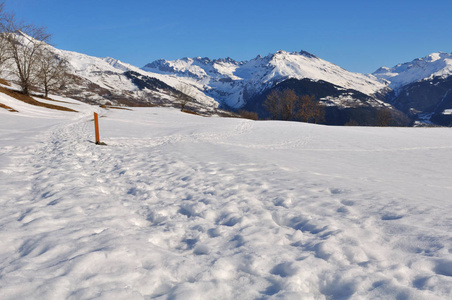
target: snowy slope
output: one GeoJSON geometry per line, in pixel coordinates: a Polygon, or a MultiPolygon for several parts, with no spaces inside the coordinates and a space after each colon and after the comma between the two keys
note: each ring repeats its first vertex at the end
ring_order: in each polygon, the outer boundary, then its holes
{"type": "MultiPolygon", "coordinates": [[[[56,57],[64,59],[68,62],[69,72],[76,77],[62,93],[72,95],[83,101],[101,104],[108,102],[118,103],[145,104],[156,100],[158,104],[164,104],[171,105],[178,102],[174,95],[174,90],[179,90],[183,88],[189,92],[197,101],[197,105],[206,110],[214,110],[219,104],[212,98],[201,92],[197,86],[173,76],[149,73],[144,71],[139,68],[112,58],[100,58],[87,55],[80,53],[58,49],[50,45],[45,45],[50,52],[54,53],[56,57]],[[156,88],[152,86],[148,88],[138,87],[134,82],[132,77],[127,75],[127,72],[133,72],[140,75],[163,82],[168,87],[164,88],[156,88]]],[[[17,36],[18,41],[25,45],[35,41],[30,37],[20,32],[17,36]]],[[[10,75],[5,78],[9,80],[16,79],[10,75]]],[[[8,74],[7,69],[3,74],[8,74]]]]}
{"type": "Polygon", "coordinates": [[[57,98],[80,112],[68,113],[32,107],[0,94],[0,102],[17,109],[19,114],[0,109],[0,241],[0,294],[2,299],[336,299],[448,299],[452,297],[452,205],[450,201],[452,173],[452,132],[448,129],[331,127],[289,122],[255,122],[238,119],[206,118],[185,114],[170,108],[141,108],[132,110],[103,110],[69,99],[57,98]],[[93,142],[92,110],[100,112],[101,139],[109,146],[96,146],[93,142]]]}
{"type": "Polygon", "coordinates": [[[423,58],[419,58],[407,63],[399,64],[391,68],[383,67],[374,72],[373,75],[378,78],[386,80],[389,82],[389,86],[393,89],[397,89],[405,85],[426,79],[431,79],[435,77],[446,77],[452,75],[452,54],[441,52],[433,53],[423,58]]]}
{"type": "Polygon", "coordinates": [[[146,65],[142,70],[156,71],[165,74],[173,74],[184,75],[188,77],[192,77],[198,80],[201,80],[209,78],[216,79],[227,78],[231,78],[235,80],[240,79],[233,74],[240,65],[245,63],[235,61],[229,58],[225,59],[212,60],[208,58],[196,57],[198,58],[184,58],[172,61],[168,61],[163,59],[158,60],[146,65]]]}
{"type": "Polygon", "coordinates": [[[385,88],[385,84],[379,81],[374,76],[349,72],[333,64],[306,52],[291,52],[279,51],[266,57],[258,56],[252,60],[244,62],[238,62],[231,59],[213,60],[206,58],[187,58],[173,61],[159,60],[145,66],[143,70],[158,73],[189,77],[205,86],[205,91],[221,101],[233,107],[242,107],[248,97],[258,94],[277,83],[290,78],[302,79],[307,78],[314,80],[322,80],[347,89],[353,89],[368,95],[371,95],[385,88]]]}
{"type": "Polygon", "coordinates": [[[271,71],[263,77],[265,82],[272,80],[278,80],[281,78],[295,78],[300,79],[307,78],[315,80],[322,80],[349,89],[353,89],[369,95],[370,95],[385,87],[371,76],[349,72],[342,68],[336,65],[326,61],[306,52],[296,53],[290,53],[283,51],[279,51],[271,57],[269,64],[271,71]]]}

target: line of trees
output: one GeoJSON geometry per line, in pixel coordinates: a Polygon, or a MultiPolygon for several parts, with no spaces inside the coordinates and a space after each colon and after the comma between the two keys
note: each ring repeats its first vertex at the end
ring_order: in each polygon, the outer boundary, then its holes
{"type": "Polygon", "coordinates": [[[264,106],[270,114],[272,119],[277,120],[285,120],[290,121],[290,120],[314,123],[320,123],[325,121],[325,111],[323,106],[317,101],[316,101],[314,96],[307,95],[299,96],[296,94],[294,90],[287,89],[285,90],[274,90],[269,94],[264,103],[264,106]]]}
{"type": "Polygon", "coordinates": [[[62,58],[52,53],[49,49],[49,43],[51,35],[47,33],[46,28],[28,24],[18,21],[13,13],[8,13],[4,11],[5,3],[1,1],[0,6],[0,72],[8,71],[18,83],[23,94],[29,95],[32,89],[38,86],[44,92],[44,96],[47,97],[49,92],[58,90],[67,84],[68,63],[62,58]]]}

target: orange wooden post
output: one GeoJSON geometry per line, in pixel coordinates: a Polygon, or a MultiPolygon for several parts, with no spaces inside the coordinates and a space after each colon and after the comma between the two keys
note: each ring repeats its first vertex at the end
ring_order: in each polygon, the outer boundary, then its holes
{"type": "Polygon", "coordinates": [[[96,144],[100,144],[99,129],[98,118],[98,114],[94,112],[94,118],[95,130],[96,144]]]}

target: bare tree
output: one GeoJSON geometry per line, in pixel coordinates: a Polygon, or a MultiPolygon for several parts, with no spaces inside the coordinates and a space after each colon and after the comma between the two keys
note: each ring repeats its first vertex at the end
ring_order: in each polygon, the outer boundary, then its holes
{"type": "Polygon", "coordinates": [[[376,114],[377,122],[377,126],[389,126],[393,119],[392,116],[391,110],[388,108],[384,108],[377,110],[376,114]]]}
{"type": "Polygon", "coordinates": [[[177,89],[178,90],[178,94],[177,92],[176,97],[181,107],[181,111],[184,111],[186,105],[194,99],[191,96],[191,94],[190,89],[188,85],[180,84],[177,89]]]}
{"type": "Polygon", "coordinates": [[[36,82],[40,68],[40,53],[50,39],[50,34],[47,33],[45,28],[32,25],[25,25],[16,21],[14,14],[6,14],[3,19],[2,30],[6,44],[8,55],[12,61],[14,68],[12,68],[12,74],[17,78],[23,94],[29,95],[31,89],[36,82]]]}
{"type": "Polygon", "coordinates": [[[293,120],[295,116],[298,101],[298,97],[293,90],[282,90],[284,91],[273,90],[267,97],[264,103],[264,107],[267,109],[271,116],[274,120],[278,119],[285,120],[293,120]]]}
{"type": "Polygon", "coordinates": [[[298,97],[294,91],[295,90],[286,90],[282,91],[280,100],[281,102],[281,116],[282,120],[293,120],[295,116],[298,102],[298,97]]]}
{"type": "Polygon", "coordinates": [[[300,107],[298,111],[297,115],[302,121],[307,122],[312,122],[316,123],[323,122],[325,119],[325,111],[322,105],[316,101],[314,96],[305,95],[300,98],[300,107]]]}
{"type": "Polygon", "coordinates": [[[3,34],[0,34],[0,75],[2,74],[4,69],[7,68],[8,59],[7,50],[7,45],[3,34]]]}
{"type": "Polygon", "coordinates": [[[8,18],[8,13],[7,15],[4,11],[4,2],[1,2],[0,5],[0,74],[1,74],[6,65],[7,62],[9,58],[8,51],[8,46],[6,38],[5,29],[8,18]]]}
{"type": "Polygon", "coordinates": [[[49,92],[58,90],[64,87],[67,83],[70,77],[67,76],[68,70],[68,65],[66,60],[57,56],[51,52],[47,49],[41,49],[39,56],[39,63],[38,82],[43,88],[46,99],[49,92]]]}
{"type": "Polygon", "coordinates": [[[275,120],[279,118],[281,113],[280,97],[281,99],[280,91],[274,90],[267,96],[267,97],[264,103],[264,106],[270,114],[272,119],[275,120]]]}
{"type": "Polygon", "coordinates": [[[294,90],[285,90],[281,91],[273,90],[266,99],[264,103],[265,107],[271,115],[272,119],[289,120],[301,120],[307,122],[313,122],[318,123],[324,121],[325,114],[324,107],[318,102],[317,102],[313,96],[305,95],[301,97],[297,96],[294,90]]]}

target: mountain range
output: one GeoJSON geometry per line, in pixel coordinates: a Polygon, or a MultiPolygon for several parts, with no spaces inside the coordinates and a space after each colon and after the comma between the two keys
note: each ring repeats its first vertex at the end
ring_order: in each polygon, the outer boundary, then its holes
{"type": "Polygon", "coordinates": [[[353,73],[307,52],[289,52],[281,51],[265,56],[258,56],[248,61],[236,61],[230,58],[218,59],[200,58],[184,58],[172,61],[161,59],[148,64],[141,68],[125,63],[113,58],[98,58],[79,53],[57,49],[48,45],[49,50],[59,57],[68,61],[70,73],[73,78],[72,83],[62,91],[64,95],[90,103],[135,106],[150,106],[155,105],[178,106],[178,96],[182,92],[188,95],[192,100],[189,105],[191,109],[202,114],[211,114],[218,113],[219,109],[237,110],[242,109],[257,113],[261,119],[270,117],[263,104],[268,94],[274,90],[292,89],[299,95],[309,94],[313,96],[326,108],[326,124],[335,125],[343,125],[352,122],[359,125],[375,125],[378,112],[384,109],[392,113],[393,125],[434,124],[450,126],[452,122],[452,54],[439,52],[388,68],[384,66],[371,74],[353,73]]]}
{"type": "Polygon", "coordinates": [[[434,53],[407,63],[399,64],[391,68],[383,67],[371,74],[362,74],[350,72],[336,65],[304,51],[292,52],[279,51],[264,57],[259,56],[249,61],[236,61],[230,58],[214,60],[207,58],[185,58],[172,61],[158,60],[146,65],[141,69],[154,74],[175,76],[186,80],[220,103],[220,105],[236,109],[241,108],[256,112],[263,118],[269,117],[263,106],[266,96],[274,89],[293,89],[299,94],[312,94],[325,105],[327,112],[327,124],[343,125],[352,119],[362,125],[372,125],[375,121],[375,111],[386,108],[391,110],[401,126],[407,123],[406,119],[400,118],[404,113],[412,122],[425,123],[434,123],[447,126],[451,125],[450,110],[452,106],[452,85],[452,54],[444,53],[434,53]]]}

